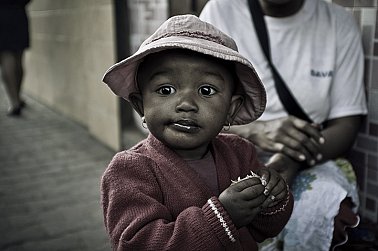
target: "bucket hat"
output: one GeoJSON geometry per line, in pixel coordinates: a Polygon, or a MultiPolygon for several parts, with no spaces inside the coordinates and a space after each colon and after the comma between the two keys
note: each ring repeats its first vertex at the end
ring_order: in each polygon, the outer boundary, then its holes
{"type": "Polygon", "coordinates": [[[238,51],[235,41],[214,26],[201,20],[197,17],[193,15],[180,15],[171,17],[167,20],[149,37],[145,40],[134,54],[110,67],[106,72],[103,78],[103,82],[106,83],[115,94],[129,101],[130,94],[139,92],[139,90],[136,77],[139,65],[147,55],[165,50],[174,49],[185,49],[212,56],[216,58],[234,63],[240,92],[244,99],[243,103],[241,107],[233,120],[232,125],[238,125],[247,124],[257,119],[262,114],[265,109],[266,103],[266,94],[265,89],[252,64],[245,58],[238,51]]]}

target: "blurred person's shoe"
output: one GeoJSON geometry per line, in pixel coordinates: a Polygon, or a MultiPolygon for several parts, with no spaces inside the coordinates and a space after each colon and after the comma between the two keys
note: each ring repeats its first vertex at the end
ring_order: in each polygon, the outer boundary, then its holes
{"type": "Polygon", "coordinates": [[[11,108],[10,107],[7,113],[7,116],[13,117],[17,117],[21,115],[21,113],[23,106],[20,104],[19,106],[11,108]]]}
{"type": "Polygon", "coordinates": [[[26,106],[27,105],[25,101],[23,100],[21,100],[18,106],[12,107],[9,108],[7,114],[7,116],[11,116],[16,117],[21,115],[22,109],[24,109],[26,106]]]}
{"type": "Polygon", "coordinates": [[[21,100],[20,103],[20,108],[22,109],[26,107],[26,102],[23,100],[21,100]]]}
{"type": "Polygon", "coordinates": [[[7,116],[13,117],[17,117],[21,115],[21,109],[22,109],[19,105],[19,107],[9,109],[7,113],[7,116]]]}

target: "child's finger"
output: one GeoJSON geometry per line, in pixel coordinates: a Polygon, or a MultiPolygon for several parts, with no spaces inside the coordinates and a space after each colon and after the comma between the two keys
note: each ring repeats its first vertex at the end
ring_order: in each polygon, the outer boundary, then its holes
{"type": "Polygon", "coordinates": [[[252,209],[250,210],[257,208],[261,208],[262,205],[266,199],[266,196],[262,194],[260,194],[260,195],[251,200],[250,200],[247,202],[248,208],[252,209]]]}
{"type": "Polygon", "coordinates": [[[258,173],[260,175],[262,184],[265,186],[266,186],[270,179],[270,172],[266,169],[260,169],[258,173]]]}
{"type": "Polygon", "coordinates": [[[273,195],[273,194],[268,195],[262,205],[262,208],[265,208],[277,205],[281,201],[286,198],[287,194],[287,191],[284,190],[277,195],[273,195]]]}
{"type": "Polygon", "coordinates": [[[278,193],[275,197],[277,201],[279,200],[283,200],[287,198],[288,191],[289,190],[286,189],[282,190],[279,194],[278,193]]]}
{"type": "Polygon", "coordinates": [[[242,199],[247,200],[252,200],[258,197],[259,196],[263,195],[263,192],[265,188],[261,183],[259,184],[258,184],[248,187],[239,193],[243,194],[242,195],[242,199]]]}
{"type": "Polygon", "coordinates": [[[261,175],[262,179],[266,180],[266,184],[265,189],[263,193],[267,196],[271,193],[273,189],[281,178],[279,175],[272,170],[265,169],[261,169],[261,175]]]}
{"type": "Polygon", "coordinates": [[[240,192],[249,187],[254,186],[260,184],[261,186],[261,181],[260,179],[256,177],[252,177],[244,180],[233,183],[231,185],[232,188],[236,190],[234,191],[240,192]]]}
{"type": "Polygon", "coordinates": [[[266,186],[268,183],[270,179],[270,173],[267,168],[262,168],[256,171],[256,173],[260,176],[261,184],[264,186],[266,186]]]}
{"type": "Polygon", "coordinates": [[[280,200],[284,199],[287,193],[287,187],[284,181],[282,180],[280,180],[275,187],[271,190],[270,195],[274,195],[276,200],[280,200]]]}
{"type": "Polygon", "coordinates": [[[274,195],[269,195],[269,196],[264,199],[266,200],[262,203],[261,207],[264,208],[266,208],[270,206],[271,206],[271,204],[275,202],[276,199],[274,195]]]}

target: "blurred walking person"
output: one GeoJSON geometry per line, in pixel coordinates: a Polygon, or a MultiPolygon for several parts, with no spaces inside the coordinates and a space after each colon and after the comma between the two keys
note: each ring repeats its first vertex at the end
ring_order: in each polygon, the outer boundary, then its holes
{"type": "Polygon", "coordinates": [[[0,63],[2,78],[9,101],[9,107],[7,115],[10,116],[20,116],[25,104],[20,95],[23,78],[23,66],[22,61],[24,52],[30,45],[29,35],[28,18],[26,12],[26,6],[31,0],[0,0],[0,63]]]}

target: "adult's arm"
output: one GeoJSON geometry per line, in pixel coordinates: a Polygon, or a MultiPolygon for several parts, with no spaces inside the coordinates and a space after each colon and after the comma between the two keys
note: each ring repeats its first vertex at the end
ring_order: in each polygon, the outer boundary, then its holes
{"type": "Polygon", "coordinates": [[[318,127],[307,122],[292,116],[288,116],[277,119],[265,121],[256,121],[247,125],[237,126],[233,126],[230,131],[243,137],[248,139],[265,151],[273,153],[282,153],[300,162],[306,162],[312,165],[319,153],[321,145],[324,143],[324,139],[318,127]]]}
{"type": "Polygon", "coordinates": [[[320,147],[320,152],[323,156],[322,161],[324,161],[342,156],[344,154],[351,148],[354,142],[360,126],[362,120],[362,116],[358,115],[350,116],[334,119],[327,121],[325,129],[322,132],[325,142],[321,148],[320,147]]]}
{"type": "MultiPolygon", "coordinates": [[[[324,141],[317,154],[319,154],[323,157],[313,161],[316,163],[322,162],[339,157],[347,152],[353,144],[359,129],[362,119],[360,115],[355,115],[331,120],[326,123],[326,127],[321,131],[324,141]]],[[[298,161],[289,157],[283,150],[282,152],[274,155],[267,164],[267,166],[273,168],[280,173],[290,185],[297,171],[302,167],[307,165],[306,163],[298,161]]]]}

